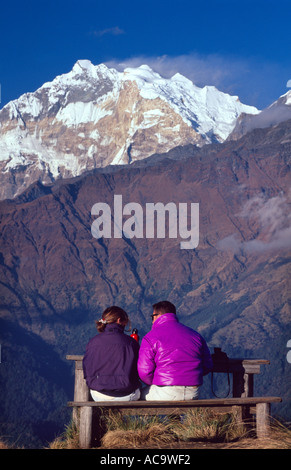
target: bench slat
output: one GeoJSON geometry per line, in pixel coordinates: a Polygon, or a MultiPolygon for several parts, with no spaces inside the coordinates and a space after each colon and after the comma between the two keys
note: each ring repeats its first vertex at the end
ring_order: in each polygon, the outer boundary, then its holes
{"type": "Polygon", "coordinates": [[[282,401],[282,397],[244,397],[240,398],[230,398],[208,399],[177,401],[147,401],[143,400],[135,401],[88,401],[84,402],[76,401],[68,402],[68,406],[73,407],[80,407],[84,406],[93,407],[127,408],[178,408],[203,407],[223,406],[244,405],[255,405],[258,403],[277,403],[282,401]]]}
{"type": "MultiPolygon", "coordinates": [[[[270,364],[270,361],[269,360],[261,359],[253,359],[235,358],[230,358],[229,361],[230,364],[238,364],[240,363],[246,365],[252,365],[259,364],[266,365],[270,364]]],[[[82,360],[84,356],[82,355],[67,355],[66,358],[68,360],[78,361],[82,361],[82,360]]]]}

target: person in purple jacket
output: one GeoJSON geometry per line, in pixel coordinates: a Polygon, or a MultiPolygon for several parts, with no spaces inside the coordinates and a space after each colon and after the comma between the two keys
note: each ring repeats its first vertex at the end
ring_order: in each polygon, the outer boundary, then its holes
{"type": "Polygon", "coordinates": [[[99,333],[88,342],[83,360],[83,366],[84,376],[92,397],[94,401],[120,400],[125,401],[138,400],[140,396],[140,383],[137,368],[139,345],[137,341],[124,333],[124,328],[128,324],[129,320],[127,313],[121,308],[117,306],[111,306],[104,311],[100,320],[96,321],[97,329],[99,333]]]}
{"type": "Polygon", "coordinates": [[[183,400],[198,399],[199,388],[203,382],[203,376],[209,373],[213,367],[211,355],[207,345],[204,339],[199,333],[188,327],[180,323],[176,315],[176,309],[174,305],[167,301],[162,301],[153,305],[152,323],[152,329],[143,337],[139,351],[138,368],[139,377],[147,386],[141,390],[141,399],[150,400],[183,400]]]}

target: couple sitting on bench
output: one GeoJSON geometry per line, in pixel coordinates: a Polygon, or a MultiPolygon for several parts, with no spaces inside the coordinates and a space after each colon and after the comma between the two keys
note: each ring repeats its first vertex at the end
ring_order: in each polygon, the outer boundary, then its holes
{"type": "Polygon", "coordinates": [[[140,346],[136,340],[123,332],[129,321],[127,313],[119,307],[113,306],[106,309],[103,313],[101,319],[96,322],[98,334],[91,339],[87,345],[83,361],[84,377],[94,401],[101,401],[116,400],[121,401],[140,400],[185,400],[198,399],[199,388],[203,382],[203,376],[209,373],[213,367],[210,352],[204,339],[198,332],[180,323],[176,315],[176,307],[168,301],[162,301],[153,305],[152,328],[143,338],[140,346]],[[141,389],[140,381],[147,385],[141,389]]]}

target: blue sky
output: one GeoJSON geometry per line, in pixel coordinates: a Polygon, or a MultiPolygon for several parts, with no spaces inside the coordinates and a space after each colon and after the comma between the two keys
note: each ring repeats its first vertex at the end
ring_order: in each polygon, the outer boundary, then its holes
{"type": "Polygon", "coordinates": [[[37,0],[17,0],[3,3],[0,10],[0,64],[1,106],[27,92],[34,91],[44,83],[52,80],[57,75],[69,72],[78,59],[89,59],[93,64],[106,63],[116,67],[120,64],[137,66],[146,63],[164,76],[170,76],[177,72],[184,74],[199,86],[214,85],[221,90],[238,96],[243,103],[254,105],[261,109],[267,106],[288,90],[287,83],[291,78],[291,0],[171,0],[121,1],[111,0],[53,0],[47,1],[37,0]]]}

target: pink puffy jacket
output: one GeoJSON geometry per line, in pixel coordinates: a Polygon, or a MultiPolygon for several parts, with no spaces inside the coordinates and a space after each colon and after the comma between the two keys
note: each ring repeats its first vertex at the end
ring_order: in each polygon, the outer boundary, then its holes
{"type": "Polygon", "coordinates": [[[175,314],[171,313],[166,313],[161,316],[154,322],[151,330],[142,340],[139,353],[138,366],[138,371],[140,379],[147,385],[153,384],[159,386],[171,385],[194,386],[200,386],[203,382],[203,376],[209,373],[213,366],[211,356],[206,343],[202,336],[197,332],[179,322],[175,314]]]}

